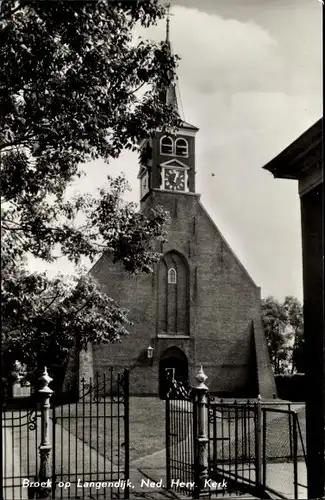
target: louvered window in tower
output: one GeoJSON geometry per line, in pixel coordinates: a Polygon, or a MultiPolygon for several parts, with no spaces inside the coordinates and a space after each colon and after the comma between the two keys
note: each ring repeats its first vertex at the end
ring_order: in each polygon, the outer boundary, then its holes
{"type": "Polygon", "coordinates": [[[181,138],[180,138],[176,140],[176,156],[188,157],[188,143],[185,139],[181,138]]]}
{"type": "Polygon", "coordinates": [[[169,137],[165,136],[161,138],[160,145],[160,153],[163,155],[169,155],[173,154],[173,140],[169,137]]]}

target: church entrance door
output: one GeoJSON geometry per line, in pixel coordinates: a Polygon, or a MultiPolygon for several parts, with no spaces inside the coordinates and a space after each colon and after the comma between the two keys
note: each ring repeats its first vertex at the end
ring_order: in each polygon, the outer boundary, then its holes
{"type": "Polygon", "coordinates": [[[166,395],[170,387],[170,379],[173,378],[180,382],[184,383],[186,386],[188,383],[188,361],[186,356],[182,350],[176,347],[171,347],[164,351],[160,359],[159,372],[159,395],[161,399],[166,399],[166,395]]]}

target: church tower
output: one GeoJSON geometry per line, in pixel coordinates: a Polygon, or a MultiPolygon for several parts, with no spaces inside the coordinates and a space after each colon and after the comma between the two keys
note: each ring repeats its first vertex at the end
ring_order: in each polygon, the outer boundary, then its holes
{"type": "MultiPolygon", "coordinates": [[[[160,191],[178,194],[195,193],[195,138],[199,129],[193,125],[180,118],[180,123],[175,135],[170,135],[166,133],[159,131],[155,133],[154,137],[144,140],[140,146],[140,159],[144,150],[146,151],[145,158],[145,162],[140,162],[140,168],[138,176],[140,183],[140,193],[141,209],[145,209],[147,204],[146,201],[153,192],[159,193],[160,191]]],[[[175,75],[169,87],[162,89],[160,93],[160,98],[167,104],[173,107],[179,117],[180,117],[179,105],[177,97],[177,77],[175,75]]],[[[171,50],[169,27],[170,19],[167,15],[166,30],[166,42],[171,50]]]]}
{"type": "MultiPolygon", "coordinates": [[[[129,311],[128,317],[132,323],[129,329],[129,335],[119,344],[93,346],[91,363],[87,360],[79,363],[79,373],[84,366],[93,365],[93,373],[105,372],[111,367],[130,370],[130,390],[133,395],[156,395],[165,396],[170,376],[186,383],[191,382],[191,377],[202,364],[209,379],[209,391],[223,397],[252,397],[260,394],[264,397],[271,397],[276,391],[266,343],[261,326],[261,303],[260,290],[230,247],[202,204],[195,188],[195,142],[198,128],[182,119],[177,98],[176,75],[169,87],[161,89],[159,97],[172,106],[180,118],[177,130],[171,135],[159,130],[140,144],[140,166],[138,178],[140,183],[140,206],[143,214],[158,205],[170,213],[167,241],[163,243],[157,242],[157,249],[161,254],[161,260],[155,265],[153,274],[140,273],[135,276],[128,274],[121,264],[113,262],[110,255],[104,254],[91,270],[102,290],[129,311]]],[[[167,18],[166,42],[170,45],[169,34],[169,18],[167,18]]]]}

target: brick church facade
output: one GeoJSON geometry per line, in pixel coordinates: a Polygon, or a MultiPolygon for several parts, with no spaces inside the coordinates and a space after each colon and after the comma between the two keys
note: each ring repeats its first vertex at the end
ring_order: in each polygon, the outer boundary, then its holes
{"type": "MultiPolygon", "coordinates": [[[[93,372],[104,372],[112,366],[119,369],[130,368],[130,394],[164,396],[166,389],[166,378],[171,374],[179,380],[191,382],[193,376],[202,364],[208,378],[207,383],[212,393],[227,397],[253,397],[260,394],[264,397],[272,397],[276,390],[266,344],[261,325],[260,291],[232,250],[200,202],[200,197],[195,188],[195,142],[198,129],[183,120],[174,138],[158,131],[154,137],[145,141],[140,147],[149,150],[149,159],[145,164],[141,164],[139,173],[141,210],[145,212],[158,205],[169,211],[171,217],[167,243],[161,245],[162,258],[151,275],[142,274],[135,276],[128,274],[121,265],[113,263],[109,256],[102,256],[90,271],[104,291],[129,310],[129,317],[133,324],[129,336],[123,339],[122,343],[96,346],[80,356],[80,372],[89,373],[89,363],[93,372]],[[153,358],[147,358],[150,350],[153,358]]],[[[161,94],[177,108],[175,83],[161,94]]]]}

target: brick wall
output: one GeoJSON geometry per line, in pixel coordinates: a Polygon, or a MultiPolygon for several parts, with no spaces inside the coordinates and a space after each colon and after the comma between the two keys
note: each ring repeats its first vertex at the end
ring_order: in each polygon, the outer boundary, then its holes
{"type": "Polygon", "coordinates": [[[182,349],[188,358],[190,375],[202,364],[208,377],[208,386],[212,392],[237,394],[251,396],[260,391],[262,395],[271,397],[275,390],[274,379],[269,365],[256,362],[255,345],[267,357],[266,344],[262,334],[260,322],[260,291],[236,257],[200,203],[198,195],[164,193],[156,191],[147,200],[144,211],[158,203],[170,211],[172,217],[169,232],[168,242],[163,247],[163,252],[173,251],[180,252],[188,262],[189,270],[188,276],[189,298],[188,338],[160,338],[157,319],[158,297],[156,274],[133,276],[127,275],[119,264],[113,264],[107,256],[101,258],[91,271],[105,291],[130,311],[130,318],[134,323],[130,330],[130,335],[120,344],[112,344],[93,348],[94,370],[102,371],[111,366],[123,368],[128,366],[131,370],[130,387],[132,393],[158,394],[159,359],[164,350],[173,345],[182,349]],[[150,343],[155,348],[153,366],[149,366],[145,351],[150,343]],[[264,382],[258,387],[260,381],[264,382]]]}

